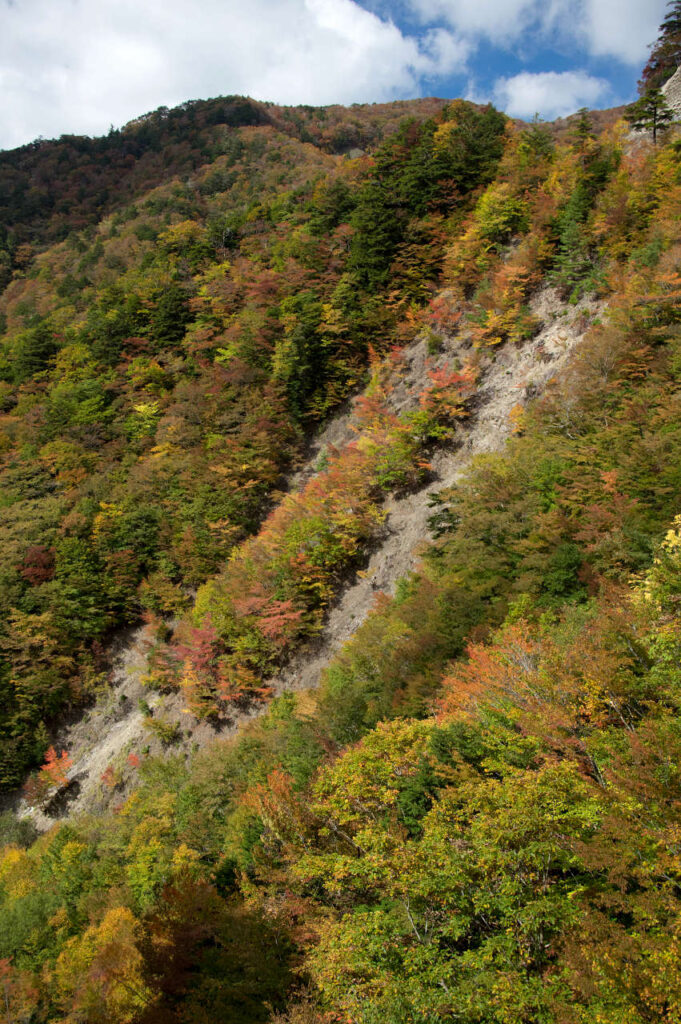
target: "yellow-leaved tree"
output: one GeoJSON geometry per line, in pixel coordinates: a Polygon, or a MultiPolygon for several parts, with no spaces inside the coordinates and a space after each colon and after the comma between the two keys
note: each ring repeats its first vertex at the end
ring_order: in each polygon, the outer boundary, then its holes
{"type": "Polygon", "coordinates": [[[143,959],[138,947],[142,927],[127,907],[116,907],[108,911],[100,923],[89,927],[84,933],[69,940],[56,962],[55,979],[58,1000],[66,1014],[64,1020],[70,1024],[86,1020],[92,1024],[130,1024],[141,1010],[149,1006],[153,996],[143,977],[143,959]]]}

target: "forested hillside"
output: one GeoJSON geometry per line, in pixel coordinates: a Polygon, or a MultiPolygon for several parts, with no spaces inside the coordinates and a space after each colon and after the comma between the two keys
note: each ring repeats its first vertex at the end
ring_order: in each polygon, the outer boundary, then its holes
{"type": "Polygon", "coordinates": [[[235,96],[205,101],[193,101],[172,109],[163,107],[99,138],[63,136],[58,140],[38,140],[17,150],[0,152],[0,207],[2,214],[0,237],[0,285],[4,287],[14,270],[24,268],[37,249],[97,223],[104,215],[160,184],[176,177],[186,181],[196,169],[238,149],[241,127],[274,127],[302,142],[312,143],[328,154],[370,148],[409,114],[424,117],[437,113],[443,106],[442,100],[425,100],[369,106],[315,108],[311,107],[287,108],[235,96]]]}
{"type": "Polygon", "coordinates": [[[281,108],[232,97],[154,113],[101,140],[63,139],[0,155],[6,283],[1,299],[0,787],[56,819],[43,835],[10,810],[0,818],[0,979],[7,1021],[121,1024],[346,1024],[677,1024],[681,1019],[680,709],[681,595],[681,142],[672,126],[654,141],[614,115],[518,126],[492,107],[432,100],[364,108],[281,108]],[[383,543],[387,504],[425,487],[441,454],[463,448],[513,352],[549,365],[537,297],[550,294],[573,332],[553,378],[538,392],[518,378],[505,448],[467,459],[453,486],[437,490],[419,567],[375,604],[311,691],[273,694],[271,678],[315,647],[334,604],[383,543]],[[70,751],[54,742],[63,723],[106,701],[116,631],[144,621],[152,638],[142,708],[151,741],[101,774],[110,810],[57,819],[72,784],[70,751]],[[217,738],[196,749],[150,705],[158,695],[177,695],[187,722],[209,723],[217,738]],[[342,442],[321,452],[298,478],[312,435],[354,400],[342,442]],[[417,393],[405,383],[417,343],[426,356],[417,393]]]}
{"type": "MultiPolygon", "coordinates": [[[[235,544],[254,531],[308,429],[356,388],[372,351],[382,352],[419,327],[403,317],[428,294],[443,257],[439,237],[448,218],[460,218],[474,201],[475,189],[492,177],[503,150],[505,119],[499,113],[460,104],[444,109],[439,120],[410,121],[390,137],[373,160],[340,160],[271,127],[242,128],[233,138],[233,152],[204,167],[190,183],[170,182],[103,221],[37,256],[29,273],[15,277],[1,299],[7,329],[1,349],[3,468],[2,616],[4,620],[0,784],[15,785],[48,747],[44,722],[64,705],[92,695],[101,681],[101,646],[111,629],[147,612],[172,617],[188,606],[188,593],[218,569],[235,544]]],[[[420,442],[405,439],[405,468],[420,442]]],[[[439,416],[422,425],[423,441],[439,416]]]]}

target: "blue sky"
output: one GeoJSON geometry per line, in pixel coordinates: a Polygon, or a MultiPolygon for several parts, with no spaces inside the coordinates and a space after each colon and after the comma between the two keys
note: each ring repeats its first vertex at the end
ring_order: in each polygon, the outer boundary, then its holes
{"type": "Polygon", "coordinates": [[[588,106],[609,106],[631,101],[636,96],[636,83],[665,11],[666,0],[462,0],[377,0],[366,2],[361,5],[384,18],[391,18],[404,34],[421,36],[430,29],[444,30],[464,38],[470,47],[465,69],[437,77],[434,83],[446,96],[462,95],[510,104],[518,117],[527,117],[536,112],[528,106],[533,96],[537,98],[537,111],[547,117],[560,116],[582,96],[588,106]]]}
{"type": "Polygon", "coordinates": [[[373,102],[429,95],[491,101],[513,116],[530,118],[536,111],[546,118],[567,115],[582,106],[608,107],[634,99],[638,77],[665,10],[666,0],[0,0],[0,148],[12,148],[41,136],[49,139],[64,133],[101,134],[159,106],[234,93],[290,104],[373,102]]]}

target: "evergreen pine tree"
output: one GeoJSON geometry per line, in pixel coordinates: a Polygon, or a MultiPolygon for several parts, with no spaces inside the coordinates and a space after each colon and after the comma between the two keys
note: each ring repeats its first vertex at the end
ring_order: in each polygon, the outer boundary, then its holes
{"type": "Polygon", "coordinates": [[[625,113],[625,117],[634,129],[652,132],[654,145],[656,144],[658,134],[667,130],[675,122],[674,113],[667,104],[664,96],[659,89],[651,89],[637,101],[628,107],[625,113]]]}
{"type": "Polygon", "coordinates": [[[551,157],[555,149],[555,144],[549,128],[542,121],[538,113],[535,114],[528,127],[520,134],[519,152],[522,160],[526,162],[532,162],[551,157]]]}
{"type": "Polygon", "coordinates": [[[571,135],[573,143],[580,152],[584,151],[588,144],[589,140],[594,137],[593,126],[593,121],[587,108],[583,107],[577,113],[577,120],[572,127],[571,135]]]}

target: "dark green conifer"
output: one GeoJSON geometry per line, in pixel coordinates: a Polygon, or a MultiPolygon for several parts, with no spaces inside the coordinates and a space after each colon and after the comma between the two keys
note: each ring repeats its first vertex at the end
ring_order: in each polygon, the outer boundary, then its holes
{"type": "Polygon", "coordinates": [[[634,130],[652,132],[653,144],[656,145],[658,134],[665,132],[675,121],[674,113],[668,105],[662,92],[658,89],[651,89],[637,101],[629,106],[625,113],[625,117],[634,130]]]}
{"type": "Polygon", "coordinates": [[[668,4],[668,11],[660,26],[658,40],[652,45],[649,59],[643,71],[639,84],[639,92],[644,96],[651,90],[659,90],[675,72],[681,63],[681,0],[671,0],[668,4]]]}

